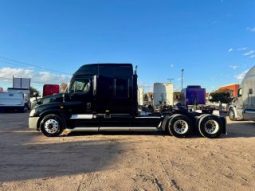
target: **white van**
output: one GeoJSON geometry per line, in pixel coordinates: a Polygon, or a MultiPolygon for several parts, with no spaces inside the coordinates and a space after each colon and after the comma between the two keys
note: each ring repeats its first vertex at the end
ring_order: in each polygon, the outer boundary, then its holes
{"type": "Polygon", "coordinates": [[[24,94],[21,92],[14,93],[12,92],[0,92],[0,108],[1,110],[6,109],[18,109],[18,111],[23,112],[24,112],[25,107],[25,103],[24,94]]]}
{"type": "Polygon", "coordinates": [[[29,89],[13,88],[9,88],[6,90],[10,93],[23,93],[24,96],[25,108],[30,109],[31,104],[30,101],[30,91],[29,89]]]}
{"type": "Polygon", "coordinates": [[[255,121],[255,66],[254,66],[247,72],[243,80],[238,91],[238,97],[234,99],[229,107],[229,116],[230,120],[251,120],[255,121]]]}

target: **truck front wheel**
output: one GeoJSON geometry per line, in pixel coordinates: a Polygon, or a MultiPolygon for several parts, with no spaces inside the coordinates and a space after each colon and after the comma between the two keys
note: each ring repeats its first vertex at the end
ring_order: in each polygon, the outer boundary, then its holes
{"type": "Polygon", "coordinates": [[[192,130],[192,126],[190,121],[188,117],[187,117],[183,115],[179,114],[175,116],[174,116],[169,120],[168,129],[170,134],[174,136],[179,138],[186,137],[191,134],[192,130]]]}
{"type": "Polygon", "coordinates": [[[54,114],[49,114],[45,116],[44,116],[42,120],[41,121],[40,125],[40,129],[43,134],[48,137],[55,137],[60,135],[64,129],[65,127],[65,123],[63,119],[58,115],[54,114]]]}
{"type": "Polygon", "coordinates": [[[234,110],[232,108],[230,109],[229,110],[229,118],[231,121],[235,121],[236,119],[234,110]]]}
{"type": "Polygon", "coordinates": [[[204,117],[200,118],[198,126],[199,131],[202,136],[209,138],[218,138],[222,134],[223,126],[221,121],[217,116],[209,115],[205,115],[204,117]]]}

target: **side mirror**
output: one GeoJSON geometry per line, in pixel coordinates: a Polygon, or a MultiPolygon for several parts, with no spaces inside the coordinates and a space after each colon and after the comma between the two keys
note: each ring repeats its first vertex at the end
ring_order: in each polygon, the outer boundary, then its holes
{"type": "Polygon", "coordinates": [[[93,77],[93,95],[95,96],[97,93],[98,77],[99,76],[95,75],[93,77]]]}
{"type": "Polygon", "coordinates": [[[33,97],[35,97],[36,102],[39,100],[37,99],[39,95],[38,92],[33,92],[33,97]]]}
{"type": "Polygon", "coordinates": [[[38,93],[39,92],[33,92],[33,97],[37,97],[36,98],[39,96],[38,93]]]}

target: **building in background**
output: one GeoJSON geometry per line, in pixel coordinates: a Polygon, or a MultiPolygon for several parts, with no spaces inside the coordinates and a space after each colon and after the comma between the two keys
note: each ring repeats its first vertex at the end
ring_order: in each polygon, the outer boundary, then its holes
{"type": "Polygon", "coordinates": [[[171,83],[154,83],[153,88],[153,104],[154,106],[167,105],[173,105],[173,84],[171,83]]]}
{"type": "Polygon", "coordinates": [[[237,97],[238,95],[238,90],[240,86],[239,84],[228,84],[230,85],[226,85],[219,88],[218,91],[229,91],[231,95],[231,97],[237,97]]]}

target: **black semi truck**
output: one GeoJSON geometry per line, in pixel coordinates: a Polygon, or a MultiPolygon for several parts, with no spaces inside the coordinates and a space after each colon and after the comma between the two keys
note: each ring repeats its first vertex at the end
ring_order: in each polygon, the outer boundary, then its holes
{"type": "Polygon", "coordinates": [[[162,131],[177,137],[186,137],[198,131],[202,136],[210,138],[216,138],[226,133],[226,122],[225,118],[206,113],[190,112],[182,108],[177,107],[166,113],[159,113],[143,115],[138,111],[137,94],[137,75],[133,68],[132,64],[114,64],[106,63],[104,64],[89,64],[81,66],[74,74],[71,80],[68,91],[64,93],[45,97],[37,100],[35,106],[31,111],[29,117],[29,128],[34,128],[41,132],[45,135],[49,137],[59,136],[65,130],[70,132],[85,131],[150,131],[148,130],[162,131]]]}

